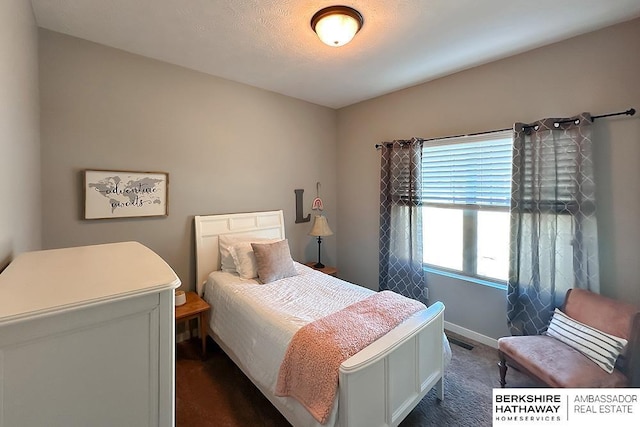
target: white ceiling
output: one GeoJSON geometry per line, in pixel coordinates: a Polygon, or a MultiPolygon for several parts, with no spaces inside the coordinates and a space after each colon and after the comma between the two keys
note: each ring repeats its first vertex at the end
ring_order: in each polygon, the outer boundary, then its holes
{"type": "Polygon", "coordinates": [[[485,63],[640,16],[640,0],[350,0],[337,2],[322,0],[31,0],[37,24],[41,27],[272,91],[333,108],[338,108],[485,63]],[[344,3],[359,10],[364,17],[364,26],[349,45],[336,48],[323,45],[310,28],[310,18],[321,7],[344,3]]]}

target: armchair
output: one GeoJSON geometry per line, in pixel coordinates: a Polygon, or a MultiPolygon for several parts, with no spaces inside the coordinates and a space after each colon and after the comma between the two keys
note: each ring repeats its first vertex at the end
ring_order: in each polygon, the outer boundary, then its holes
{"type": "Polygon", "coordinates": [[[576,388],[591,388],[640,387],[640,310],[632,305],[611,299],[592,292],[580,289],[570,289],[567,293],[562,311],[571,318],[605,333],[626,339],[628,343],[625,350],[618,359],[612,373],[607,372],[583,354],[561,341],[549,335],[503,337],[498,340],[500,383],[504,389],[506,382],[505,378],[508,364],[549,387],[576,388]]]}

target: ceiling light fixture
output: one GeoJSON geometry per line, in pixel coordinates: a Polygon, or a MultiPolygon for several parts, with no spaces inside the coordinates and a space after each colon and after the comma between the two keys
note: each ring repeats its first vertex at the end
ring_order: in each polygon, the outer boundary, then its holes
{"type": "Polygon", "coordinates": [[[331,6],[322,9],[315,13],[311,20],[311,27],[321,40],[321,41],[330,46],[337,47],[344,45],[351,41],[357,32],[362,28],[363,22],[363,16],[356,10],[347,6],[331,6]]]}

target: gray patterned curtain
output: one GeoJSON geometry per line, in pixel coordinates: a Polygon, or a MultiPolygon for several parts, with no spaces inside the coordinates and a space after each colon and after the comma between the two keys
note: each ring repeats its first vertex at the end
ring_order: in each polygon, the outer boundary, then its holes
{"type": "Polygon", "coordinates": [[[508,322],[512,335],[537,335],[546,330],[554,309],[562,305],[566,291],[575,287],[599,292],[599,276],[595,192],[591,144],[591,117],[587,112],[569,119],[547,119],[528,125],[516,123],[514,127],[513,172],[511,211],[511,251],[507,303],[508,322]]]}
{"type": "Polygon", "coordinates": [[[427,303],[425,296],[426,283],[422,265],[422,215],[421,172],[422,140],[416,138],[409,140],[396,141],[382,145],[380,196],[380,256],[379,290],[392,290],[408,297],[427,303]]]}

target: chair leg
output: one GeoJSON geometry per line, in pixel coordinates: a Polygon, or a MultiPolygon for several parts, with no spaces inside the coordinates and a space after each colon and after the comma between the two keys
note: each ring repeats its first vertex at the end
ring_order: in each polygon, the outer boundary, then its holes
{"type": "Polygon", "coordinates": [[[501,388],[505,388],[506,384],[506,380],[505,379],[507,371],[507,366],[505,357],[503,353],[499,352],[500,361],[498,363],[500,375],[500,382],[501,388]]]}

